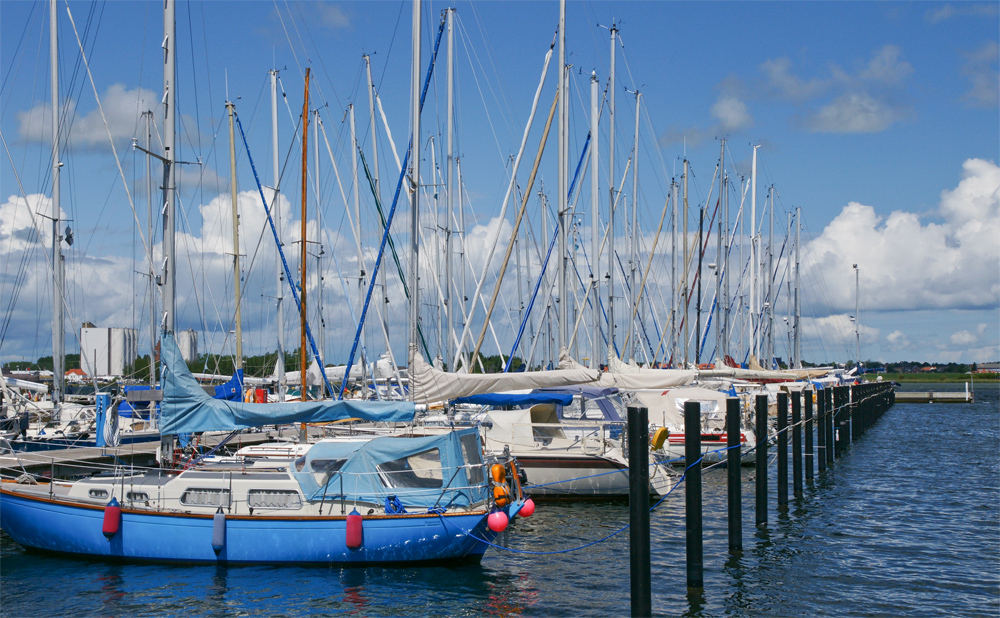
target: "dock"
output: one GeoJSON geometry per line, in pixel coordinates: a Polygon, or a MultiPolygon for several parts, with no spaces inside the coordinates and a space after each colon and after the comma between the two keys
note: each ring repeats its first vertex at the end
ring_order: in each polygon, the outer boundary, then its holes
{"type": "Polygon", "coordinates": [[[974,393],[967,391],[896,391],[895,396],[896,403],[974,403],[974,393]]]}

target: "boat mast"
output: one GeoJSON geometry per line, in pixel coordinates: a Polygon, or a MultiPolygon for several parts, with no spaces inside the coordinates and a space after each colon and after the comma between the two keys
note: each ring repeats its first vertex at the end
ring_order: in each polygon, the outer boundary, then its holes
{"type": "Polygon", "coordinates": [[[145,147],[146,151],[147,209],[147,256],[149,271],[150,295],[150,307],[149,311],[150,325],[150,335],[149,384],[151,389],[155,387],[156,377],[155,359],[156,341],[156,319],[154,285],[155,279],[153,256],[153,207],[152,202],[153,194],[152,168],[150,155],[152,144],[151,135],[152,131],[153,113],[150,109],[142,114],[145,119],[146,131],[145,147]]]}
{"type": "Polygon", "coordinates": [[[591,261],[591,286],[593,293],[593,348],[590,367],[597,370],[600,366],[601,339],[600,314],[600,288],[598,276],[600,260],[599,187],[599,142],[598,138],[599,124],[599,87],[595,70],[591,76],[591,117],[590,121],[591,145],[591,234],[592,238],[591,261]]]}
{"type": "MultiPolygon", "coordinates": [[[[272,150],[273,195],[271,203],[276,233],[280,243],[281,235],[281,208],[278,202],[280,178],[278,143],[277,97],[277,70],[270,70],[271,92],[272,150]]],[[[277,354],[276,370],[278,401],[284,402],[287,388],[285,377],[285,352],[283,302],[283,289],[284,273],[280,258],[277,265],[276,299],[277,343],[278,347],[277,354]]]]}
{"type": "Polygon", "coordinates": [[[446,185],[447,203],[446,224],[444,228],[445,239],[445,269],[444,303],[446,323],[446,352],[444,356],[447,362],[451,362],[454,357],[453,314],[451,295],[452,287],[452,226],[454,203],[454,112],[454,8],[450,8],[446,10],[447,28],[447,80],[446,141],[446,185]]]}
{"type": "Polygon", "coordinates": [[[230,160],[232,211],[233,246],[233,267],[235,306],[235,345],[236,349],[235,370],[239,371],[243,367],[242,362],[243,355],[242,342],[241,311],[240,260],[238,230],[239,226],[238,203],[238,192],[236,170],[235,137],[234,126],[234,104],[230,101],[226,101],[226,107],[228,112],[230,144],[230,160]]]}
{"type": "Polygon", "coordinates": [[[768,195],[770,202],[769,229],[768,261],[767,274],[767,290],[765,303],[765,307],[767,318],[767,337],[766,342],[767,364],[764,369],[770,369],[773,361],[773,307],[775,299],[774,280],[775,275],[773,262],[774,256],[774,188],[772,184],[768,191],[768,195]]]}
{"type": "Polygon", "coordinates": [[[569,300],[567,296],[566,274],[567,268],[567,243],[566,216],[568,208],[567,192],[568,188],[568,144],[567,140],[568,124],[568,100],[566,54],[566,0],[560,0],[559,17],[559,71],[558,75],[559,99],[558,196],[557,204],[559,240],[558,279],[559,290],[558,337],[558,346],[560,350],[568,344],[568,316],[569,300]]]}
{"type": "Polygon", "coordinates": [[[641,92],[635,91],[635,125],[632,169],[633,175],[632,208],[632,232],[630,276],[632,320],[629,325],[629,335],[632,341],[628,355],[634,360],[638,348],[639,332],[635,317],[638,313],[637,306],[640,301],[638,291],[636,278],[639,255],[638,208],[638,148],[641,92]]]}
{"type": "MultiPolygon", "coordinates": [[[[417,352],[418,338],[419,292],[419,193],[421,132],[420,127],[420,79],[421,47],[421,0],[413,1],[412,25],[411,108],[412,135],[411,142],[412,155],[410,159],[411,165],[411,204],[410,241],[411,247],[409,281],[410,290],[408,352],[408,371],[412,372],[417,352]]],[[[411,388],[409,395],[412,402],[414,394],[411,388]]]]}
{"type": "MultiPolygon", "coordinates": [[[[326,357],[326,347],[325,324],[323,316],[323,304],[324,280],[322,268],[322,260],[324,253],[322,235],[322,211],[320,207],[321,191],[320,181],[319,130],[321,121],[318,108],[312,112],[314,116],[313,133],[314,155],[314,170],[316,210],[316,223],[318,251],[316,255],[317,299],[316,307],[318,327],[318,343],[319,357],[318,362],[322,366],[326,357]]],[[[326,399],[326,381],[324,378],[318,386],[320,399],[326,399]]],[[[355,172],[355,196],[357,196],[357,177],[355,172]]]]}
{"type": "MultiPolygon", "coordinates": [[[[308,171],[307,162],[307,149],[309,114],[308,106],[310,70],[308,67],[305,73],[304,99],[302,115],[302,169],[300,239],[300,386],[301,390],[300,397],[301,401],[307,401],[307,364],[306,341],[307,315],[306,311],[307,285],[307,195],[308,190],[307,175],[308,171]]],[[[301,431],[304,433],[304,423],[301,431]]]]}
{"type": "MultiPolygon", "coordinates": [[[[714,304],[713,313],[716,329],[716,340],[715,357],[719,357],[722,347],[722,340],[723,330],[721,318],[721,305],[723,304],[722,289],[723,263],[723,216],[718,216],[718,226],[716,260],[716,289],[715,294],[716,300],[714,304]]],[[[724,194],[726,190],[725,179],[724,155],[725,151],[725,139],[722,137],[720,152],[720,193],[719,200],[724,199],[724,194]]],[[[709,362],[715,359],[710,357],[709,362]]]]}
{"type": "Polygon", "coordinates": [[[751,206],[750,229],[751,236],[750,243],[751,284],[750,289],[750,329],[752,340],[751,353],[754,357],[758,357],[758,330],[755,324],[758,318],[757,301],[757,272],[758,268],[756,250],[757,237],[756,232],[757,160],[757,150],[760,145],[753,145],[753,153],[751,175],[751,206]]]}
{"type": "Polygon", "coordinates": [[[677,362],[677,292],[678,288],[677,275],[678,213],[678,187],[675,178],[671,178],[671,197],[673,206],[672,221],[671,266],[671,301],[669,366],[673,366],[677,362]]]}
{"type": "Polygon", "coordinates": [[[610,43],[609,105],[609,209],[608,236],[609,240],[608,273],[608,313],[609,335],[608,339],[611,349],[617,352],[615,342],[614,284],[615,278],[615,228],[614,224],[615,214],[615,187],[616,183],[614,150],[615,144],[615,73],[617,29],[613,19],[610,31],[611,36],[610,43]]]}
{"type": "Polygon", "coordinates": [[[725,249],[724,255],[722,259],[723,267],[722,272],[724,277],[723,286],[723,293],[722,297],[725,302],[723,308],[723,325],[722,349],[721,347],[723,363],[729,354],[730,320],[730,305],[731,301],[730,297],[729,276],[728,268],[731,243],[729,209],[728,174],[724,174],[724,189],[723,194],[725,202],[725,208],[724,212],[726,237],[724,245],[725,249]]]}
{"type": "Polygon", "coordinates": [[[175,111],[176,100],[175,85],[175,0],[164,0],[164,65],[163,69],[164,109],[164,165],[163,198],[164,203],[163,218],[163,236],[164,258],[162,278],[163,292],[163,308],[164,316],[162,328],[166,333],[173,333],[175,329],[175,294],[176,280],[175,257],[175,176],[174,163],[176,159],[175,146],[175,130],[176,126],[175,111]]]}
{"type": "Polygon", "coordinates": [[[683,174],[682,179],[683,187],[682,206],[683,210],[682,239],[682,282],[683,304],[683,330],[682,334],[683,342],[683,368],[687,367],[689,356],[689,316],[690,292],[688,279],[689,267],[689,256],[687,235],[688,231],[688,185],[689,163],[686,157],[683,161],[683,174]]]}
{"type": "Polygon", "coordinates": [[[52,122],[53,131],[52,140],[52,246],[53,290],[52,303],[53,387],[52,391],[53,417],[58,419],[60,407],[64,397],[65,361],[64,309],[63,305],[64,289],[64,257],[61,250],[60,217],[61,210],[60,149],[61,126],[60,121],[57,0],[50,0],[50,43],[52,122]]]}
{"type": "MultiPolygon", "coordinates": [[[[371,70],[370,56],[363,55],[366,65],[366,72],[367,76],[372,148],[372,164],[370,168],[373,180],[375,198],[381,205],[381,187],[379,179],[379,164],[375,117],[375,90],[371,70]]],[[[383,309],[388,301],[386,294],[386,269],[377,269],[382,289],[383,303],[383,309]]],[[[388,333],[388,325],[385,311],[378,311],[382,324],[383,333],[388,333]]],[[[388,337],[386,337],[387,348],[391,357],[388,337]]],[[[361,230],[359,218],[358,223],[359,239],[361,230]]],[[[395,361],[392,366],[395,367],[395,361]]]]}
{"type": "Polygon", "coordinates": [[[795,225],[795,250],[794,313],[793,330],[794,336],[793,353],[794,367],[800,369],[802,365],[801,356],[801,344],[799,328],[800,324],[800,272],[799,268],[800,264],[799,249],[800,251],[801,208],[796,208],[795,225]]]}
{"type": "MultiPolygon", "coordinates": [[[[355,222],[358,254],[359,289],[358,304],[358,316],[363,310],[364,298],[367,285],[365,281],[366,276],[363,252],[361,242],[360,199],[360,188],[358,170],[358,152],[360,148],[356,136],[355,107],[352,102],[348,107],[349,113],[351,137],[352,171],[354,191],[354,218],[355,222]]],[[[365,398],[367,398],[367,379],[366,336],[363,328],[361,334],[361,372],[362,388],[365,398]]]]}

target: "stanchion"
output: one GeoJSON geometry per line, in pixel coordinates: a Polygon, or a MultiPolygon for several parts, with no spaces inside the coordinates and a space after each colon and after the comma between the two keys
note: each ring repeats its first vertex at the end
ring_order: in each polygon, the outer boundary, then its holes
{"type": "Polygon", "coordinates": [[[803,492],[802,447],[801,403],[802,392],[790,393],[792,408],[792,442],[793,492],[796,497],[801,497],[803,492]]]}
{"type": "Polygon", "coordinates": [[[756,456],[755,467],[755,522],[758,527],[767,523],[767,444],[768,440],[767,431],[767,407],[768,399],[766,395],[756,395],[755,410],[756,414],[755,423],[756,456]]]}
{"type": "Polygon", "coordinates": [[[684,404],[685,436],[686,540],[687,562],[687,588],[703,589],[703,540],[701,466],[701,402],[688,400],[684,404]]]}
{"type": "Polygon", "coordinates": [[[788,394],[780,391],[777,395],[777,503],[780,508],[788,506],[788,464],[787,460],[788,452],[788,421],[788,394]]]}
{"type": "Polygon", "coordinates": [[[805,454],[804,458],[805,472],[805,480],[811,483],[814,479],[814,465],[813,432],[813,400],[814,390],[804,390],[805,443],[805,454]]]}
{"type": "Polygon", "coordinates": [[[648,412],[646,407],[629,407],[627,411],[628,425],[629,479],[630,513],[630,559],[631,611],[633,616],[651,616],[650,516],[649,511],[649,443],[648,412]]]}
{"type": "Polygon", "coordinates": [[[729,551],[742,551],[742,506],[741,487],[742,481],[741,454],[742,444],[740,426],[740,399],[731,398],[727,400],[726,415],[727,441],[728,516],[729,551]]]}

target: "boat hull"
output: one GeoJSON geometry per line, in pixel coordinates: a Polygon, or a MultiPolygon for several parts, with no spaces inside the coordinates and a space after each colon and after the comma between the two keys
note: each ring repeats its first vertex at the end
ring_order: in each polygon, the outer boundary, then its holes
{"type": "Polygon", "coordinates": [[[103,533],[104,509],[5,489],[0,490],[0,525],[18,544],[31,549],[127,562],[353,564],[416,563],[448,561],[479,562],[488,545],[477,539],[493,540],[494,535],[486,526],[488,512],[482,511],[457,514],[430,514],[374,515],[362,517],[362,546],[356,550],[347,547],[347,522],[344,516],[308,517],[275,517],[229,516],[225,519],[225,542],[218,552],[213,549],[213,516],[122,509],[120,525],[117,532],[108,539],[103,533]]]}

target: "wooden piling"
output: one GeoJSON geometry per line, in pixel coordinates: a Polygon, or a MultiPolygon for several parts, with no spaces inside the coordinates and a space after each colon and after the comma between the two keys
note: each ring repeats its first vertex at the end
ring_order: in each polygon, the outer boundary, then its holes
{"type": "Polygon", "coordinates": [[[787,507],[788,501],[788,408],[788,394],[780,391],[777,395],[777,503],[779,508],[787,507]]]}
{"type": "Polygon", "coordinates": [[[796,497],[801,497],[803,492],[802,430],[801,419],[801,406],[802,392],[791,393],[792,425],[792,446],[793,492],[796,497]]]}
{"type": "Polygon", "coordinates": [[[806,390],[804,393],[804,411],[805,423],[804,427],[805,443],[805,453],[804,457],[805,473],[805,480],[811,483],[814,479],[814,452],[813,443],[814,439],[813,434],[814,429],[813,412],[814,401],[813,400],[814,390],[806,390]]]}
{"type": "Polygon", "coordinates": [[[651,581],[649,491],[649,444],[648,411],[646,407],[628,407],[627,411],[628,429],[630,528],[630,563],[631,609],[632,616],[651,616],[651,581]]]}
{"type": "Polygon", "coordinates": [[[756,454],[755,469],[755,522],[757,526],[765,525],[767,521],[767,445],[768,440],[767,431],[767,395],[757,395],[755,403],[756,412],[755,425],[756,454]]]}
{"type": "Polygon", "coordinates": [[[836,388],[829,388],[824,391],[825,395],[826,415],[826,460],[828,464],[832,464],[836,457],[835,422],[834,395],[836,388]]]}
{"type": "Polygon", "coordinates": [[[827,438],[826,402],[826,389],[816,390],[816,406],[817,446],[816,453],[819,473],[821,474],[826,471],[828,445],[827,438]]]}
{"type": "Polygon", "coordinates": [[[686,527],[687,571],[687,588],[703,589],[703,540],[701,467],[701,402],[688,400],[684,406],[685,430],[685,449],[686,527]]]}
{"type": "Polygon", "coordinates": [[[729,547],[731,551],[742,551],[742,505],[741,488],[742,482],[740,412],[740,399],[730,397],[727,401],[726,416],[727,438],[728,519],[729,547]]]}

